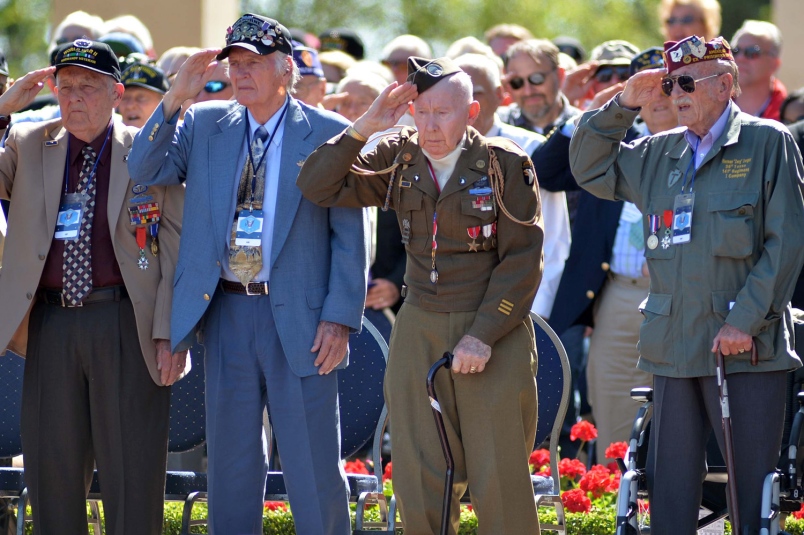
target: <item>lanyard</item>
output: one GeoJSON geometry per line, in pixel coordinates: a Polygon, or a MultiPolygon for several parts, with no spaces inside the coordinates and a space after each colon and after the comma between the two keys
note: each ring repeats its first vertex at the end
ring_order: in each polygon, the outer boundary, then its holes
{"type": "Polygon", "coordinates": [[[248,152],[248,157],[253,170],[253,175],[251,183],[251,203],[253,204],[256,185],[256,179],[258,171],[263,164],[267,155],[270,145],[276,134],[284,116],[288,106],[287,101],[282,109],[280,116],[273,130],[263,145],[263,153],[259,161],[255,167],[254,163],[254,159],[252,151],[252,144],[250,122],[246,121],[247,146],[248,152]]]}
{"type": "MultiPolygon", "coordinates": [[[[94,178],[98,164],[101,159],[102,155],[110,137],[110,134],[112,129],[112,125],[110,125],[107,130],[105,139],[103,144],[91,170],[85,191],[88,190],[94,178]]],[[[64,190],[65,196],[68,192],[69,175],[70,161],[70,142],[68,134],[67,155],[67,160],[65,165],[64,184],[64,190]]]]}
{"type": "Polygon", "coordinates": [[[692,158],[684,175],[684,179],[682,185],[681,193],[684,195],[687,181],[687,177],[690,172],[690,169],[692,169],[692,173],[691,177],[689,193],[693,193],[694,184],[697,167],[696,162],[697,151],[699,147],[701,140],[699,138],[693,150],[692,158]]]}
{"type": "MultiPolygon", "coordinates": [[[[436,284],[438,280],[438,272],[436,266],[436,252],[438,247],[437,240],[437,232],[438,228],[437,219],[437,211],[434,210],[432,226],[432,237],[431,260],[431,273],[430,278],[432,283],[436,284]]],[[[429,160],[427,160],[428,167],[439,195],[440,197],[441,189],[432,166],[429,160]]]]}

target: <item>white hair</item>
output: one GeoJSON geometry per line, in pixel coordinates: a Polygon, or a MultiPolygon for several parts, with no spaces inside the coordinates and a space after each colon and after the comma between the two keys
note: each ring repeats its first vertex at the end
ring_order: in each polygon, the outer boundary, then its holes
{"type": "Polygon", "coordinates": [[[133,36],[142,44],[144,49],[148,51],[153,49],[153,40],[150,32],[143,22],[134,15],[129,14],[119,16],[108,20],[104,23],[103,32],[104,35],[109,33],[116,32],[126,33],[133,36]]]}
{"type": "Polygon", "coordinates": [[[367,69],[360,69],[353,67],[348,71],[346,76],[338,82],[336,93],[341,93],[347,84],[352,83],[356,83],[370,89],[376,93],[375,98],[384,90],[389,83],[379,75],[371,70],[367,69]]]}
{"type": "Polygon", "coordinates": [[[481,71],[494,89],[501,87],[501,60],[498,58],[499,64],[491,58],[483,54],[471,53],[460,55],[454,60],[457,66],[465,70],[465,68],[472,68],[481,71]]]}
{"type": "Polygon", "coordinates": [[[61,37],[65,29],[70,26],[76,26],[88,30],[86,37],[93,40],[96,40],[102,35],[104,20],[96,15],[92,15],[84,11],[76,11],[69,14],[57,25],[52,34],[51,48],[56,47],[56,40],[61,37]]]}
{"type": "Polygon", "coordinates": [[[782,45],[782,35],[780,29],[775,25],[769,22],[749,19],[744,21],[741,27],[735,33],[731,42],[733,47],[743,35],[748,35],[766,39],[771,42],[774,49],[772,54],[776,56],[780,53],[782,45]]]}
{"type": "Polygon", "coordinates": [[[285,88],[287,92],[292,93],[295,86],[301,79],[301,75],[298,66],[291,56],[287,54],[278,51],[273,53],[275,64],[275,74],[280,77],[289,71],[290,76],[285,88]]]}
{"type": "Polygon", "coordinates": [[[431,48],[424,40],[417,36],[409,34],[405,34],[397,37],[392,40],[383,48],[381,56],[384,59],[388,59],[393,52],[400,49],[407,51],[410,56],[416,56],[428,59],[433,59],[433,54],[431,48]]]}

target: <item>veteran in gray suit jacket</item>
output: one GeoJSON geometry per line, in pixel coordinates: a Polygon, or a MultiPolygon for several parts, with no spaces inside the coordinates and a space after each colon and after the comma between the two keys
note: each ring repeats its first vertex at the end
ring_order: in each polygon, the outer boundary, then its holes
{"type": "Polygon", "coordinates": [[[360,329],[366,290],[368,249],[367,220],[361,210],[319,207],[303,198],[295,183],[301,165],[309,153],[348,125],[336,115],[311,108],[289,97],[298,76],[287,29],[274,20],[248,13],[228,29],[224,50],[204,50],[187,60],[164,99],[135,140],[129,160],[130,175],[143,184],[173,184],[186,181],[184,229],[175,276],[171,339],[175,348],[187,345],[198,329],[205,345],[209,496],[209,526],[219,535],[261,533],[263,500],[267,465],[261,425],[262,409],[268,405],[298,534],[349,534],[348,489],[341,466],[336,373],[330,373],[345,366],[349,332],[360,329]],[[203,87],[217,64],[227,56],[236,101],[202,103],[189,109],[182,124],[176,125],[180,104],[203,87]]]}

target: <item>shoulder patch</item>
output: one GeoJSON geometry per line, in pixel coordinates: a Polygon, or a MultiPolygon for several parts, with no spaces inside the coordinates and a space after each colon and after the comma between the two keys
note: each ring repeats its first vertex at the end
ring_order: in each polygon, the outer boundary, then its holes
{"type": "Polygon", "coordinates": [[[532,186],[534,182],[536,177],[535,170],[529,157],[526,161],[523,161],[522,165],[524,180],[526,185],[532,186]]]}

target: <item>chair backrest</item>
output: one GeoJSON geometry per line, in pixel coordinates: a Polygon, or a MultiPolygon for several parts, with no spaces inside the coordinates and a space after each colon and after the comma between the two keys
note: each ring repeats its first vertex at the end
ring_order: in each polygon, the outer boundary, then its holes
{"type": "Polygon", "coordinates": [[[538,420],[535,446],[539,447],[548,437],[550,441],[551,472],[554,482],[554,488],[559,489],[558,450],[559,435],[565,417],[571,392],[570,383],[570,367],[567,354],[559,338],[545,320],[533,312],[531,318],[534,324],[538,362],[536,382],[538,395],[538,420]]]}
{"type": "Polygon", "coordinates": [[[339,388],[338,387],[341,437],[341,454],[344,459],[355,454],[372,436],[378,427],[384,407],[383,384],[388,352],[388,347],[384,339],[372,323],[364,316],[362,332],[350,336],[350,346],[349,367],[338,372],[339,388]]]}
{"type": "Polygon", "coordinates": [[[168,450],[173,453],[188,451],[203,444],[205,440],[205,386],[204,347],[196,343],[190,349],[188,360],[192,365],[190,372],[181,380],[175,383],[171,388],[169,445],[168,450]]]}
{"type": "Polygon", "coordinates": [[[24,359],[15,354],[9,352],[4,356],[0,357],[0,458],[14,457],[22,453],[20,422],[21,418],[22,389],[23,379],[24,359]]]}

